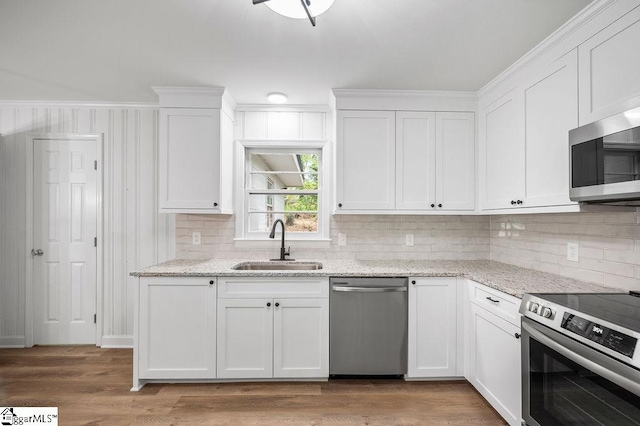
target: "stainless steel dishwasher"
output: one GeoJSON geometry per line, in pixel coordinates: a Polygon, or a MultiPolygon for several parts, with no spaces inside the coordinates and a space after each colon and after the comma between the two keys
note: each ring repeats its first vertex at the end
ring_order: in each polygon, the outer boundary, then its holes
{"type": "Polygon", "coordinates": [[[402,375],[407,373],[407,282],[408,278],[330,278],[330,375],[402,375]]]}

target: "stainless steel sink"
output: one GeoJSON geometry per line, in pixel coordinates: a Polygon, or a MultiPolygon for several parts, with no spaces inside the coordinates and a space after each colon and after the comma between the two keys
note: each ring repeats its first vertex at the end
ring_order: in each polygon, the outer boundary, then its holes
{"type": "Polygon", "coordinates": [[[231,269],[238,270],[275,271],[284,270],[282,271],[295,270],[293,271],[302,270],[319,270],[323,267],[321,263],[315,262],[290,262],[273,261],[269,262],[245,262],[234,265],[231,269]]]}

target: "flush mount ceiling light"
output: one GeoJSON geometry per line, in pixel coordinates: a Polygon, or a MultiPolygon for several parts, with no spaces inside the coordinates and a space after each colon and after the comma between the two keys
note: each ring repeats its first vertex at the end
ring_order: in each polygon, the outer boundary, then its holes
{"type": "Polygon", "coordinates": [[[286,103],[287,99],[286,95],[282,93],[277,93],[273,92],[275,93],[269,93],[267,96],[267,100],[272,103],[277,104],[281,104],[286,103]]]}
{"type": "Polygon", "coordinates": [[[316,23],[315,17],[323,13],[331,7],[335,0],[253,0],[253,5],[264,3],[271,9],[277,13],[290,18],[299,19],[308,18],[314,27],[316,23]]]}

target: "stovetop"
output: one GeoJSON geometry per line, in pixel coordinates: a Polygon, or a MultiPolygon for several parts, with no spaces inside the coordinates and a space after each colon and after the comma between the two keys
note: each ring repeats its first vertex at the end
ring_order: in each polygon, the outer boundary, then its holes
{"type": "Polygon", "coordinates": [[[568,294],[546,293],[536,293],[532,295],[573,310],[580,313],[584,313],[619,326],[627,328],[636,332],[640,333],[640,296],[622,293],[578,293],[568,294]]]}

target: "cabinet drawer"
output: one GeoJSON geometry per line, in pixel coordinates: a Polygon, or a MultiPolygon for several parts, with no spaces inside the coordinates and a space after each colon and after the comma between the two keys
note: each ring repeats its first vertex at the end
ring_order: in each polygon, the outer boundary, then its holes
{"type": "Polygon", "coordinates": [[[493,313],[519,327],[520,326],[519,311],[521,299],[515,297],[473,281],[469,281],[470,299],[471,302],[493,313]]]}
{"type": "Polygon", "coordinates": [[[329,281],[328,277],[220,277],[218,280],[218,298],[222,299],[229,298],[249,298],[264,297],[271,298],[275,297],[286,298],[328,298],[328,291],[329,281]]]}

